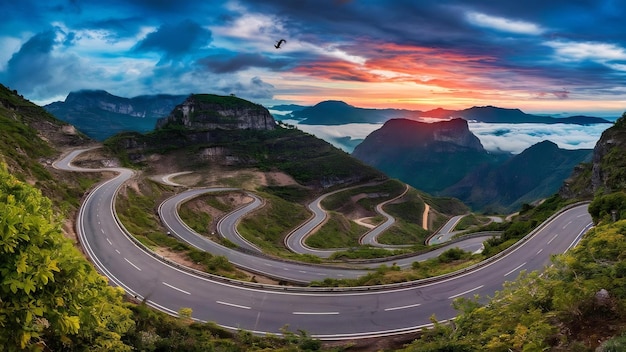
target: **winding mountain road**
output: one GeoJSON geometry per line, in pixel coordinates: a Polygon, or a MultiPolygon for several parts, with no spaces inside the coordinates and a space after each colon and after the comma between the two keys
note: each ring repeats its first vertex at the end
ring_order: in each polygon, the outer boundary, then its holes
{"type": "MultiPolygon", "coordinates": [[[[592,224],[586,205],[580,205],[564,211],[548,221],[505,255],[500,256],[473,269],[443,278],[395,285],[346,289],[330,288],[305,288],[252,284],[191,273],[157,258],[135,243],[116,220],[114,200],[117,192],[133,174],[129,169],[117,168],[108,170],[118,172],[117,176],[100,184],[89,193],[79,211],[77,225],[79,240],[98,270],[109,278],[111,283],[124,288],[127,293],[145,301],[148,305],[173,314],[183,307],[192,308],[194,320],[213,321],[226,328],[235,330],[242,329],[257,333],[270,333],[280,335],[281,328],[288,324],[291,331],[304,330],[312,337],[325,340],[338,340],[390,335],[416,331],[431,324],[430,318],[434,313],[438,320],[452,319],[456,314],[451,304],[456,297],[469,297],[475,294],[490,295],[501,289],[504,281],[514,279],[521,270],[540,270],[550,263],[551,254],[564,252],[575,244],[592,224]]],[[[54,164],[57,168],[75,171],[88,171],[72,167],[70,160],[81,151],[76,151],[54,164]]],[[[268,267],[267,271],[286,270],[268,267]]]]}

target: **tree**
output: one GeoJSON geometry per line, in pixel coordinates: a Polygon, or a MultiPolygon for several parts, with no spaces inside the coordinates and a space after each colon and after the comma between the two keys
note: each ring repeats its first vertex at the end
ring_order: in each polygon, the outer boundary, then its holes
{"type": "Polygon", "coordinates": [[[23,350],[118,351],[130,350],[130,347],[121,342],[121,336],[134,326],[130,311],[122,300],[123,293],[121,289],[108,286],[105,278],[99,275],[67,238],[63,236],[58,220],[53,212],[50,200],[42,196],[40,191],[18,180],[9,174],[5,165],[0,163],[0,345],[5,347],[5,351],[23,350]]]}

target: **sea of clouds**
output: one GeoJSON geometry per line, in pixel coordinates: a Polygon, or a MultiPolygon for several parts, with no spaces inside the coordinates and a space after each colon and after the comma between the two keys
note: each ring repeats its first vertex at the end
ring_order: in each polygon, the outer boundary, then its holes
{"type": "MultiPolygon", "coordinates": [[[[469,130],[477,136],[486,150],[494,152],[508,152],[517,154],[531,146],[542,141],[549,140],[555,143],[562,149],[593,149],[603,131],[612,126],[612,124],[596,124],[583,126],[571,124],[538,124],[534,123],[512,124],[469,122],[469,130]]],[[[298,124],[298,120],[283,120],[283,122],[290,124],[303,131],[311,134],[332,144],[348,153],[352,153],[354,147],[372,132],[380,128],[384,124],[376,124],[354,123],[342,125],[314,125],[298,124]]]]}

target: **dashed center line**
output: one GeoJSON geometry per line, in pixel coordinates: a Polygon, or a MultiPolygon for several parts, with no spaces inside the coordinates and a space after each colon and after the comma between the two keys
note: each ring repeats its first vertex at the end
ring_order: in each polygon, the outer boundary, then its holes
{"type": "Polygon", "coordinates": [[[141,269],[126,258],[124,258],[128,263],[139,271],[141,271],[141,269]]]}
{"type": "Polygon", "coordinates": [[[238,308],[247,309],[251,309],[251,307],[236,304],[220,301],[216,301],[216,303],[224,305],[238,308]]]}
{"type": "Polygon", "coordinates": [[[298,315],[337,315],[340,313],[338,312],[294,312],[291,314],[298,315]]]}
{"type": "Polygon", "coordinates": [[[403,306],[393,307],[384,309],[384,311],[391,311],[405,309],[416,307],[420,306],[421,304],[418,303],[418,304],[407,305],[403,306]]]}
{"type": "Polygon", "coordinates": [[[564,229],[573,222],[571,221],[569,222],[563,226],[563,230],[564,229]]]}
{"type": "Polygon", "coordinates": [[[544,249],[540,249],[536,254],[536,255],[540,254],[543,250],[544,249]]]}
{"type": "Polygon", "coordinates": [[[516,271],[526,264],[526,262],[525,262],[521,264],[515,268],[503,275],[505,276],[505,277],[516,271]]]}
{"type": "Polygon", "coordinates": [[[106,238],[107,242],[111,245],[112,245],[112,243],[109,238],[106,238]]]}
{"type": "Polygon", "coordinates": [[[118,253],[116,254],[121,254],[121,252],[117,249],[114,250],[118,253]]]}
{"type": "Polygon", "coordinates": [[[164,285],[181,292],[186,294],[189,295],[190,295],[190,292],[186,291],[174,286],[169,284],[165,282],[162,282],[164,285]]]}
{"type": "Polygon", "coordinates": [[[483,287],[485,285],[481,285],[477,287],[460,293],[452,296],[448,297],[448,299],[452,299],[466,294],[474,291],[479,289],[483,287]]]}
{"type": "Polygon", "coordinates": [[[556,238],[558,235],[559,234],[555,234],[552,239],[551,239],[546,243],[549,244],[555,239],[556,239],[556,238]]]}

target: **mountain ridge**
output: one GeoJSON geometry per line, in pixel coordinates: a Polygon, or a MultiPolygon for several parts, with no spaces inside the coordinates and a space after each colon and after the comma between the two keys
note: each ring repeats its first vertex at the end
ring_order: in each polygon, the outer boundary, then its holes
{"type": "Polygon", "coordinates": [[[92,138],[101,141],[117,133],[128,131],[147,132],[154,129],[157,119],[166,116],[174,107],[185,99],[188,95],[171,95],[167,94],[143,95],[130,98],[119,97],[102,90],[81,90],[70,92],[64,102],[53,102],[42,107],[59,119],[75,126],[92,138]]]}
{"type": "Polygon", "coordinates": [[[499,123],[535,123],[554,124],[559,123],[583,125],[601,123],[611,123],[611,121],[598,117],[578,115],[557,118],[548,116],[528,114],[518,109],[503,108],[492,106],[476,106],[460,110],[453,110],[438,108],[426,111],[401,109],[375,109],[354,107],[342,101],[330,100],[321,102],[313,106],[292,112],[290,117],[299,120],[301,124],[324,125],[337,125],[351,123],[383,123],[389,119],[396,118],[420,119],[424,118],[433,119],[444,119],[461,118],[469,121],[499,123]]]}

